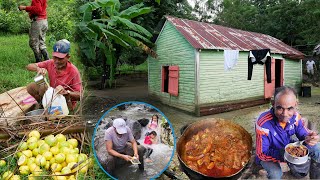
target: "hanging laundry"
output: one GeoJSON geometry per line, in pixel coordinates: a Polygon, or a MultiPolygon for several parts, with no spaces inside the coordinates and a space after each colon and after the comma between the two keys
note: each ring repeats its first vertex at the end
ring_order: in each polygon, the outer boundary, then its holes
{"type": "Polygon", "coordinates": [[[270,49],[263,49],[259,50],[253,50],[249,51],[248,62],[248,80],[251,80],[253,68],[253,65],[258,64],[264,65],[265,64],[266,69],[267,83],[271,83],[271,58],[270,49]]]}
{"type": "Polygon", "coordinates": [[[227,71],[228,71],[234,68],[237,64],[237,63],[239,56],[239,50],[224,50],[224,70],[227,71]]]}

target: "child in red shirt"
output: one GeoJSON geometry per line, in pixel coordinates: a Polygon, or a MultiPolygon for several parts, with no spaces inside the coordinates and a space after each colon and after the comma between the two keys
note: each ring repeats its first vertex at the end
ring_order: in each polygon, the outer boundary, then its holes
{"type": "MultiPolygon", "coordinates": [[[[156,144],[157,142],[157,138],[156,140],[157,133],[155,131],[151,131],[145,138],[144,143],[145,144],[148,146],[149,145],[156,144]]],[[[150,155],[152,154],[153,150],[152,148],[148,147],[147,146],[146,155],[146,162],[152,162],[151,158],[150,160],[150,155]]]]}

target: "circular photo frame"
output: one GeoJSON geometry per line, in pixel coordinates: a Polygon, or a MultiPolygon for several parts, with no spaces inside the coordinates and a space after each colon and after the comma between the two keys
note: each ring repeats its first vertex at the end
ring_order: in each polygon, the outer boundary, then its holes
{"type": "Polygon", "coordinates": [[[131,179],[138,180],[153,179],[159,177],[168,167],[173,158],[176,145],[176,140],[174,133],[173,126],[162,112],[154,106],[143,102],[133,101],[119,104],[109,109],[99,120],[95,127],[92,139],[92,146],[95,157],[101,169],[113,179],[131,179]]]}

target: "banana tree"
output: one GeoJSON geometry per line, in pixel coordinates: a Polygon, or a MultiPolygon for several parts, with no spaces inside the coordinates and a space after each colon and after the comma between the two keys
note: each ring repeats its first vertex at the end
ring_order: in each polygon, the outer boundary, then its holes
{"type": "MultiPolygon", "coordinates": [[[[141,26],[131,21],[134,18],[146,14],[153,10],[149,7],[144,7],[144,3],[137,4],[121,11],[120,12],[121,4],[118,0],[96,0],[93,2],[88,2],[80,7],[80,13],[82,13],[82,20],[79,24],[79,29],[84,35],[83,40],[85,43],[80,47],[88,58],[92,58],[96,57],[97,48],[99,48],[102,53],[104,70],[107,64],[110,68],[109,75],[109,86],[111,87],[114,79],[116,67],[117,59],[115,55],[115,45],[117,44],[125,48],[138,47],[145,51],[147,53],[156,58],[156,54],[148,45],[153,44],[149,39],[153,36],[150,32],[141,26]],[[95,17],[93,19],[93,13],[95,13],[95,17]]],[[[104,73],[103,80],[106,76],[104,73]]],[[[104,80],[102,82],[104,85],[104,80]]]]}

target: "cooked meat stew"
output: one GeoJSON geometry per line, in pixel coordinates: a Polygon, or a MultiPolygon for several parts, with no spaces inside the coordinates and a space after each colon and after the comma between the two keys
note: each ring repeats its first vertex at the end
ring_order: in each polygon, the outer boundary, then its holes
{"type": "Polygon", "coordinates": [[[302,145],[299,146],[289,145],[286,149],[287,152],[291,155],[295,157],[303,157],[307,155],[308,151],[307,147],[306,147],[302,145]]]}
{"type": "Polygon", "coordinates": [[[237,172],[242,169],[249,160],[250,156],[250,148],[248,142],[243,140],[243,136],[236,128],[228,127],[228,128],[221,126],[223,124],[217,123],[217,127],[209,127],[199,131],[188,140],[184,146],[181,158],[187,166],[193,170],[201,173],[208,176],[215,177],[222,177],[229,176],[237,172]]]}

